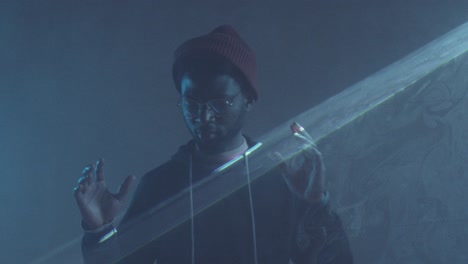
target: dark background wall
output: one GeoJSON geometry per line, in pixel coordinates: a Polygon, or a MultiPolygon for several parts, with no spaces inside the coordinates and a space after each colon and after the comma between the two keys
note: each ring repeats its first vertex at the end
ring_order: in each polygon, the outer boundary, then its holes
{"type": "Polygon", "coordinates": [[[178,97],[171,80],[170,71],[173,50],[187,38],[206,33],[219,24],[232,23],[257,52],[261,90],[261,99],[253,113],[246,132],[255,137],[373,73],[468,20],[468,1],[457,0],[359,1],[265,1],[145,1],[73,0],[21,1],[0,1],[0,173],[2,180],[0,187],[0,234],[0,263],[31,263],[81,235],[80,218],[71,192],[83,166],[102,156],[107,159],[106,173],[110,187],[115,189],[127,174],[140,176],[169,157],[180,144],[190,139],[175,105],[178,97]]]}

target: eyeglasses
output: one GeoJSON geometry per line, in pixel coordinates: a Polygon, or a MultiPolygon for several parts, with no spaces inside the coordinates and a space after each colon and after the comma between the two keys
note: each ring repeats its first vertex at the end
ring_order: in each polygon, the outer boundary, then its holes
{"type": "Polygon", "coordinates": [[[213,113],[218,115],[226,113],[229,107],[232,106],[235,99],[241,92],[240,90],[238,93],[233,96],[229,97],[217,98],[210,100],[204,103],[200,103],[197,101],[188,97],[183,97],[185,96],[180,97],[177,103],[177,107],[182,107],[183,110],[188,112],[192,115],[198,115],[202,107],[206,105],[209,110],[213,113]]]}

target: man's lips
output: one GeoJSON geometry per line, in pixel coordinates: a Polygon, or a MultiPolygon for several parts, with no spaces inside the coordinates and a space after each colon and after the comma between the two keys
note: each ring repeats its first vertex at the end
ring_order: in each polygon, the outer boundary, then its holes
{"type": "Polygon", "coordinates": [[[198,129],[197,128],[196,132],[200,137],[204,138],[206,137],[210,137],[210,138],[216,135],[217,134],[217,130],[215,128],[211,127],[202,127],[198,129]]]}
{"type": "Polygon", "coordinates": [[[216,130],[217,130],[215,126],[212,126],[208,125],[206,126],[202,126],[195,129],[196,132],[216,132],[216,130]]]}
{"type": "Polygon", "coordinates": [[[198,132],[196,133],[203,134],[212,134],[216,133],[216,130],[212,129],[201,129],[196,131],[198,132]]]}

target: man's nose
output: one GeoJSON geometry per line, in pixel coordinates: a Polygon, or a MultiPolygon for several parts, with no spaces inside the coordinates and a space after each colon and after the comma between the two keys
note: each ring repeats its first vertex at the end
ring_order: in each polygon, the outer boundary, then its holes
{"type": "Polygon", "coordinates": [[[205,123],[213,120],[215,116],[214,112],[213,111],[208,104],[204,104],[200,107],[199,111],[200,111],[199,117],[200,116],[201,121],[205,123]]]}

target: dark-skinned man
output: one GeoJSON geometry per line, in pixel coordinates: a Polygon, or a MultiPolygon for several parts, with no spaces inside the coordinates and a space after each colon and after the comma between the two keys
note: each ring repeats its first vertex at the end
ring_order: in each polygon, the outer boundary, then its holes
{"type": "MultiPolygon", "coordinates": [[[[273,153],[272,159],[281,159],[280,165],[272,169],[264,176],[231,194],[203,213],[193,216],[193,198],[188,202],[187,210],[191,210],[191,219],[124,259],[125,263],[183,264],[188,263],[206,264],[295,263],[346,264],[353,263],[348,241],[339,218],[329,207],[329,194],[324,190],[325,170],[321,154],[308,134],[297,124],[293,124],[292,129],[304,147],[300,154],[302,161],[300,166],[293,166],[291,160],[284,160],[280,153],[273,153]]],[[[176,50],[172,70],[175,85],[181,96],[177,105],[182,111],[187,128],[194,138],[181,147],[169,161],[149,172],[139,182],[132,201],[121,222],[121,226],[132,221],[145,212],[178,193],[192,186],[230,160],[244,154],[257,143],[245,135],[242,129],[248,114],[259,96],[257,81],[255,54],[231,25],[223,25],[206,34],[186,41],[176,50]]],[[[75,197],[82,216],[82,224],[85,231],[82,244],[83,255],[86,263],[104,263],[113,255],[118,254],[119,233],[112,223],[122,209],[124,200],[136,177],[128,176],[117,193],[112,193],[107,189],[104,177],[104,160],[99,160],[96,164],[86,167],[75,189],[75,197]]]]}

